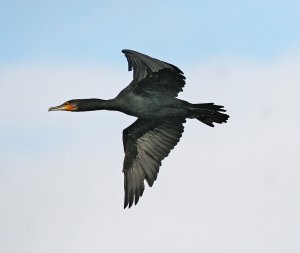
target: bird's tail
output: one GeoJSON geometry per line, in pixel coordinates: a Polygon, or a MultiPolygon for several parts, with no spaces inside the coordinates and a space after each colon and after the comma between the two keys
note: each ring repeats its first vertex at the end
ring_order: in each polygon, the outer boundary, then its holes
{"type": "Polygon", "coordinates": [[[203,103],[201,104],[191,104],[190,108],[191,112],[191,118],[195,118],[202,122],[203,123],[209,126],[214,127],[213,123],[217,123],[221,124],[222,123],[226,123],[229,117],[229,115],[225,114],[226,110],[222,108],[224,106],[216,105],[213,103],[203,103]]]}

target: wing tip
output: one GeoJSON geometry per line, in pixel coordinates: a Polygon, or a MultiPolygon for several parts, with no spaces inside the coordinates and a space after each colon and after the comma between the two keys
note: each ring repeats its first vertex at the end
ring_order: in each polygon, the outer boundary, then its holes
{"type": "Polygon", "coordinates": [[[133,50],[128,49],[124,49],[120,51],[125,54],[125,55],[129,53],[139,53],[133,50]]]}
{"type": "Polygon", "coordinates": [[[129,200],[125,200],[124,203],[123,209],[124,208],[125,210],[128,206],[128,210],[129,209],[134,205],[132,204],[137,205],[138,201],[139,203],[139,199],[141,196],[141,195],[138,197],[136,197],[129,200]]]}

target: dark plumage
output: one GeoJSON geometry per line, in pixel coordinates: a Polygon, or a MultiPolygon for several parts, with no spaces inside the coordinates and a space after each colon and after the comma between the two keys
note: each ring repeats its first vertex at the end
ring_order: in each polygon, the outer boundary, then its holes
{"type": "Polygon", "coordinates": [[[123,141],[125,156],[123,165],[125,197],[124,204],[124,208],[131,207],[133,203],[137,204],[144,191],[144,180],[146,180],[150,188],[156,179],[162,160],[166,157],[179,141],[184,129],[183,125],[186,121],[186,118],[195,118],[207,125],[213,127],[215,123],[225,123],[229,117],[225,112],[222,106],[216,105],[212,103],[198,104],[193,104],[176,98],[178,94],[183,88],[185,84],[185,78],[183,73],[180,69],[173,65],[148,56],[131,50],[122,50],[128,61],[128,67],[129,71],[133,70],[133,81],[124,89],[120,92],[116,98],[110,100],[92,99],[76,99],[68,101],[59,106],[49,108],[49,112],[58,110],[71,111],[116,110],[138,118],[132,125],[123,130],[123,141]]]}

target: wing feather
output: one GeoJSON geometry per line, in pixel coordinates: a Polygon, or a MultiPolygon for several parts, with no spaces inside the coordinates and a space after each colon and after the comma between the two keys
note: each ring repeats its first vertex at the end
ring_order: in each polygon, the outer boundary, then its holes
{"type": "Polygon", "coordinates": [[[137,119],[137,121],[123,131],[123,141],[125,154],[123,171],[124,175],[124,187],[125,193],[124,204],[124,208],[131,207],[133,203],[137,204],[144,191],[144,180],[146,180],[149,186],[152,186],[157,177],[162,160],[166,157],[179,141],[184,129],[183,124],[186,119],[180,119],[166,120],[159,122],[147,119],[137,119]]]}
{"type": "Polygon", "coordinates": [[[183,88],[185,84],[185,78],[182,71],[177,67],[169,63],[159,60],[138,52],[131,50],[125,49],[121,51],[125,54],[128,62],[128,69],[129,71],[133,70],[133,82],[129,86],[137,93],[153,92],[165,94],[176,97],[183,88]]]}

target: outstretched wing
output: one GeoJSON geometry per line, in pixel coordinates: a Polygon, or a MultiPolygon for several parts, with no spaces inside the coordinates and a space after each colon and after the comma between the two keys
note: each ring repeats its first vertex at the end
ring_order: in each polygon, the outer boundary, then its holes
{"type": "Polygon", "coordinates": [[[133,81],[130,85],[136,93],[144,93],[145,91],[166,94],[176,97],[185,85],[185,77],[182,71],[177,67],[171,64],[167,63],[132,50],[125,49],[121,51],[125,54],[128,62],[128,69],[129,71],[133,70],[133,81]]]}
{"type": "Polygon", "coordinates": [[[183,123],[185,123],[185,119],[172,119],[164,120],[158,123],[152,120],[144,119],[137,119],[135,122],[123,131],[123,140],[125,155],[123,168],[125,197],[124,202],[124,208],[132,206],[133,202],[137,203],[144,190],[144,178],[150,187],[152,186],[157,177],[162,160],[166,157],[179,141],[184,129],[183,123]]]}

